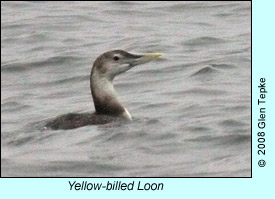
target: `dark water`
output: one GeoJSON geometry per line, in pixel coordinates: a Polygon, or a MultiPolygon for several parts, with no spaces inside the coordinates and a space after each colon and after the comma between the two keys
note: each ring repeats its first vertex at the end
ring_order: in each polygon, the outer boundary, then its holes
{"type": "Polygon", "coordinates": [[[1,2],[1,164],[2,176],[135,176],[250,176],[251,166],[251,87],[251,2],[1,2]],[[133,52],[165,52],[164,57],[148,64],[139,66],[116,78],[114,83],[120,99],[135,119],[132,123],[116,123],[97,126],[87,126],[72,130],[44,130],[43,125],[48,119],[70,112],[93,112],[94,108],[89,87],[89,76],[92,64],[96,57],[102,53],[112,49],[121,49],[133,52]]]}

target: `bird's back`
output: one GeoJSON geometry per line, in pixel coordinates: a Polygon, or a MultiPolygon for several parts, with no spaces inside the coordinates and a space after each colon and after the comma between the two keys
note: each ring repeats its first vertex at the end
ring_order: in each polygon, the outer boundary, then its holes
{"type": "Polygon", "coordinates": [[[46,128],[49,128],[54,130],[61,129],[72,129],[88,125],[97,125],[104,124],[112,122],[119,120],[121,120],[121,118],[110,116],[93,113],[67,113],[69,114],[62,115],[50,121],[46,124],[46,128]]]}

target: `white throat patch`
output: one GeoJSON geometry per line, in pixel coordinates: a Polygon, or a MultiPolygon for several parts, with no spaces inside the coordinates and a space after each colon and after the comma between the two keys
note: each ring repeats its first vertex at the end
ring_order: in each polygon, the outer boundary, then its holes
{"type": "Polygon", "coordinates": [[[122,115],[123,117],[127,119],[132,120],[132,117],[126,108],[123,109],[125,109],[122,115]]]}

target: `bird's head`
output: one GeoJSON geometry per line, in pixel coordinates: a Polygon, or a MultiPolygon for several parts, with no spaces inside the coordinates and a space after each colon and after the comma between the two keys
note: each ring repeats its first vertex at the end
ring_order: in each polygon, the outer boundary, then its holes
{"type": "Polygon", "coordinates": [[[93,73],[95,70],[100,77],[104,77],[111,81],[115,78],[114,77],[120,74],[125,72],[133,67],[137,65],[144,64],[153,60],[157,58],[163,54],[159,53],[139,54],[132,54],[122,50],[112,50],[114,51],[110,51],[106,52],[98,57],[94,63],[93,68],[93,73]]]}

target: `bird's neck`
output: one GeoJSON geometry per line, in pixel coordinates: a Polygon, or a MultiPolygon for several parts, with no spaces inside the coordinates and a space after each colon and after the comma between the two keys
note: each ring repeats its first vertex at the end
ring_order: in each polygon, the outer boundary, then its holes
{"type": "Polygon", "coordinates": [[[103,76],[101,76],[94,71],[92,71],[90,82],[91,92],[93,97],[95,109],[96,109],[96,113],[117,116],[125,118],[130,120],[132,119],[130,114],[129,113],[122,105],[119,101],[113,85],[111,80],[110,80],[103,76]]]}

